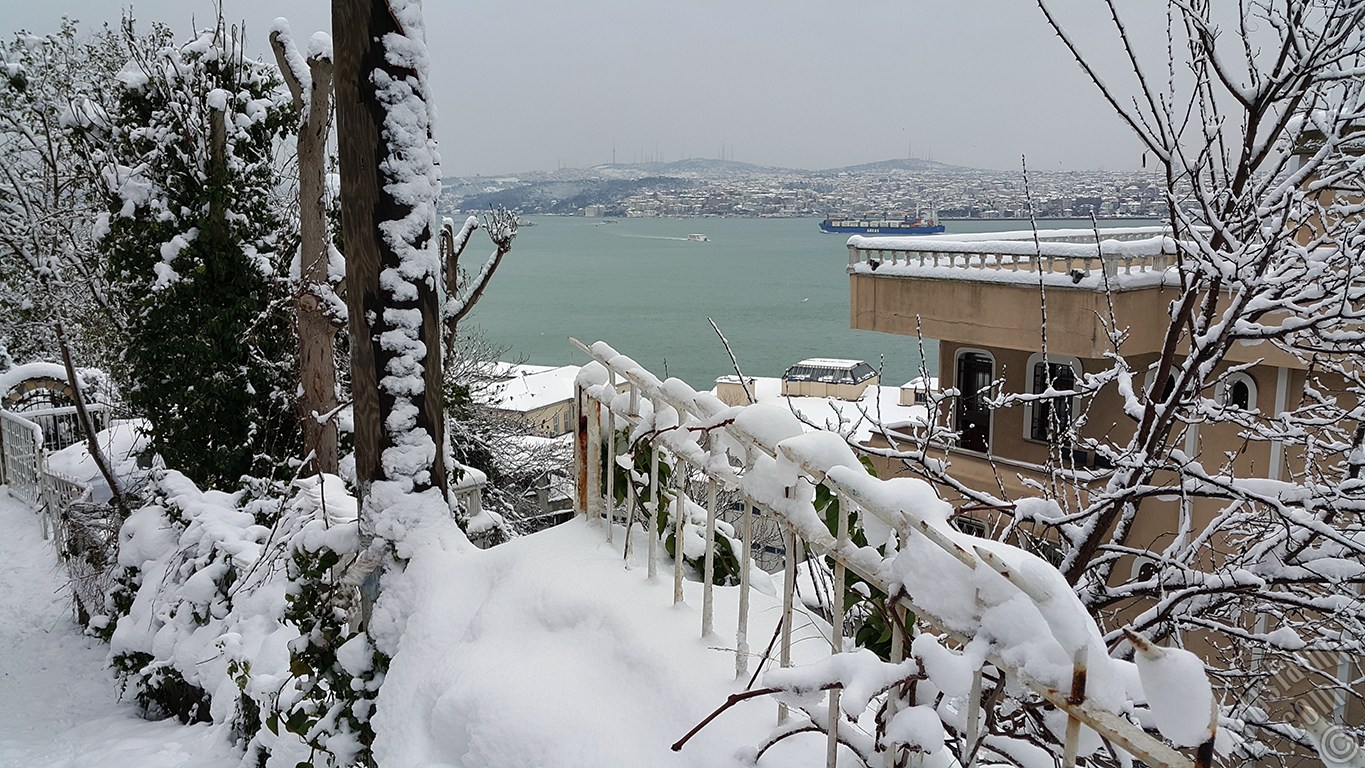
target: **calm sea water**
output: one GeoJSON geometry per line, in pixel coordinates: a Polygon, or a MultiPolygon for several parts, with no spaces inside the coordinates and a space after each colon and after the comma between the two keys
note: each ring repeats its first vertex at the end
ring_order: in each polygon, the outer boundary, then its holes
{"type": "MultiPolygon", "coordinates": [[[[566,341],[570,335],[586,343],[603,340],[659,375],[675,376],[698,388],[709,388],[716,377],[733,372],[729,357],[706,319],[711,317],[726,335],[745,375],[778,376],[793,363],[810,356],[854,358],[885,367],[884,382],[897,385],[919,374],[920,355],[915,338],[850,329],[846,236],[822,234],[814,219],[619,219],[617,224],[582,218],[541,216],[518,233],[515,246],[467,323],[480,327],[489,341],[508,348],[507,356],[547,365],[582,364],[587,359],[566,341]],[[705,233],[709,242],[687,242],[688,233],[705,233]]],[[[1027,222],[1007,221],[947,221],[948,233],[1003,231],[1027,228],[1027,222]]],[[[492,246],[476,238],[464,257],[473,268],[492,246]]],[[[1043,228],[1089,227],[1089,221],[1039,221],[1043,228]]],[[[926,363],[931,372],[937,371],[937,344],[925,341],[926,363]]],[[[1109,221],[1102,226],[1142,226],[1153,222],[1109,221]]]]}

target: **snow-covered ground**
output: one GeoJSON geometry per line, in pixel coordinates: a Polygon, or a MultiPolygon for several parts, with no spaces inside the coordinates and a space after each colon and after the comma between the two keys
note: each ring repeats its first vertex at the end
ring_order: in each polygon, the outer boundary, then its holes
{"type": "Polygon", "coordinates": [[[0,608],[0,766],[7,768],[234,768],[239,760],[217,733],[206,726],[185,727],[173,722],[150,722],[140,719],[133,704],[119,701],[116,685],[106,663],[107,645],[83,635],[75,622],[63,572],[49,543],[41,538],[38,516],[0,488],[0,608]]]}
{"type": "MultiPolygon", "coordinates": [[[[402,602],[413,609],[379,703],[377,754],[383,766],[582,767],[605,765],[734,766],[775,726],[776,703],[766,697],[739,705],[703,730],[679,753],[668,747],[744,684],[734,680],[734,631],[738,589],[716,589],[716,633],[700,638],[701,584],[687,582],[685,604],[672,605],[672,571],[664,558],[656,581],[647,580],[643,540],[628,564],[618,549],[605,546],[602,527],[579,520],[485,551],[429,546],[413,560],[407,584],[418,588],[402,602]]],[[[224,728],[141,720],[132,703],[119,701],[103,642],[84,636],[73,619],[63,574],[49,543],[41,539],[38,517],[0,488],[0,642],[0,768],[237,768],[240,758],[228,745],[224,728]]],[[[779,614],[778,585],[765,581],[753,596],[750,644],[755,655],[767,647],[779,614]]],[[[776,764],[798,766],[823,764],[823,736],[805,735],[769,753],[776,764]]],[[[798,619],[794,656],[809,661],[827,654],[826,626],[803,616],[798,619]]]]}
{"type": "MultiPolygon", "coordinates": [[[[775,727],[776,703],[766,696],[740,705],[712,723],[677,753],[668,747],[748,681],[735,681],[734,651],[738,588],[716,588],[715,633],[700,637],[701,583],[686,582],[684,604],[672,605],[672,570],[664,560],[656,580],[648,580],[642,540],[630,562],[622,560],[620,530],[614,548],[604,544],[604,529],[581,518],[482,552],[428,545],[414,557],[403,581],[417,593],[403,600],[413,610],[379,698],[376,752],[382,765],[487,768],[633,766],[687,766],[717,768],[747,764],[740,758],[775,727]]],[[[750,646],[755,657],[767,647],[781,612],[776,584],[766,580],[752,596],[750,646]]],[[[770,752],[773,766],[823,766],[824,735],[807,735],[770,752]]],[[[804,662],[828,654],[827,627],[799,614],[793,654],[804,662]]]]}

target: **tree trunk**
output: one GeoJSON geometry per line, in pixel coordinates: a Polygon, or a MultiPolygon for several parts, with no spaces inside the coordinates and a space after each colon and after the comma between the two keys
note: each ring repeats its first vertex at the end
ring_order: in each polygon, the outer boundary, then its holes
{"type": "MultiPolygon", "coordinates": [[[[401,255],[379,229],[381,223],[402,220],[414,207],[398,202],[385,186],[380,169],[394,157],[380,132],[386,114],[378,96],[372,73],[381,68],[395,80],[416,79],[419,73],[387,62],[382,42],[385,35],[404,34],[384,0],[333,0],[336,109],[341,173],[342,225],[347,251],[346,282],[350,332],[357,485],[361,498],[361,537],[373,538],[373,529],[367,529],[365,513],[372,510],[367,497],[376,481],[401,481],[416,494],[435,488],[446,494],[446,476],[441,381],[439,296],[435,279],[403,281],[409,292],[381,286],[380,273],[397,276],[404,265],[401,255]],[[434,447],[427,469],[404,475],[384,460],[385,450],[396,447],[405,433],[424,431],[434,447]],[[412,379],[400,345],[389,342],[390,337],[415,338],[421,353],[421,391],[400,391],[403,382],[412,379]],[[413,327],[402,326],[396,319],[420,311],[420,323],[413,327]],[[394,417],[397,405],[407,409],[410,403],[417,412],[394,417]]],[[[431,245],[433,222],[414,238],[414,246],[431,245]]]]}
{"type": "Polygon", "coordinates": [[[272,33],[271,40],[282,74],[294,97],[295,104],[304,114],[298,133],[297,154],[299,175],[300,259],[299,280],[295,297],[300,368],[300,392],[297,406],[304,439],[304,455],[312,455],[315,472],[336,474],[338,470],[338,435],[333,411],[337,408],[335,365],[335,336],[340,327],[338,318],[329,313],[329,298],[334,296],[329,277],[330,242],[325,205],[326,144],[329,132],[333,63],[328,57],[314,56],[308,59],[311,84],[307,94],[288,63],[284,47],[293,41],[282,42],[278,33],[272,33]]]}

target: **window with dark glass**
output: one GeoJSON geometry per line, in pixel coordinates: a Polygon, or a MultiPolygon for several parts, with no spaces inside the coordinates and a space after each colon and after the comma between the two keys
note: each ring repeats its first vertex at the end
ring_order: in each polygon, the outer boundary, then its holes
{"type": "Polygon", "coordinates": [[[1251,403],[1251,395],[1249,383],[1242,379],[1237,379],[1232,381],[1227,385],[1226,392],[1225,403],[1227,407],[1243,410],[1249,410],[1251,403]]]}
{"type": "MultiPolygon", "coordinates": [[[[1065,437],[1071,422],[1073,396],[1045,398],[1033,402],[1030,429],[1030,437],[1035,440],[1053,443],[1059,442],[1065,437]]],[[[1037,362],[1034,366],[1032,394],[1041,394],[1049,390],[1064,391],[1075,390],[1075,372],[1070,364],[1037,362]]]]}
{"type": "Polygon", "coordinates": [[[991,357],[983,354],[967,352],[959,355],[956,374],[956,383],[959,390],[956,407],[956,427],[959,434],[960,446],[965,449],[984,452],[989,450],[990,436],[990,423],[989,392],[994,376],[994,363],[991,357]]]}

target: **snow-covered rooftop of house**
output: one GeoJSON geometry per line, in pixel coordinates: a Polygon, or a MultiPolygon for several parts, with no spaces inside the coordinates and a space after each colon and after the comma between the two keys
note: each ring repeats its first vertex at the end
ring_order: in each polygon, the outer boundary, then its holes
{"type": "Polygon", "coordinates": [[[490,386],[481,399],[482,404],[498,409],[526,413],[551,405],[571,400],[574,392],[574,381],[580,366],[543,367],[534,365],[537,370],[527,372],[519,367],[510,378],[490,386]]]}
{"type": "MultiPolygon", "coordinates": [[[[782,379],[766,377],[745,377],[758,403],[775,404],[790,408],[804,421],[815,426],[845,433],[851,432],[858,443],[870,439],[876,430],[874,422],[896,425],[924,422],[926,410],[923,405],[904,406],[899,403],[900,388],[890,386],[868,387],[858,401],[847,401],[834,398],[787,396],[781,394],[782,379]]],[[[738,383],[736,376],[722,376],[716,381],[738,383]]]]}
{"type": "Polygon", "coordinates": [[[504,361],[498,361],[491,364],[488,370],[490,376],[497,379],[508,379],[524,374],[541,373],[554,370],[557,366],[542,365],[504,361]]]}
{"type": "Polygon", "coordinates": [[[852,369],[864,361],[852,359],[822,358],[807,358],[796,364],[800,366],[806,366],[845,369],[852,369]]]}

